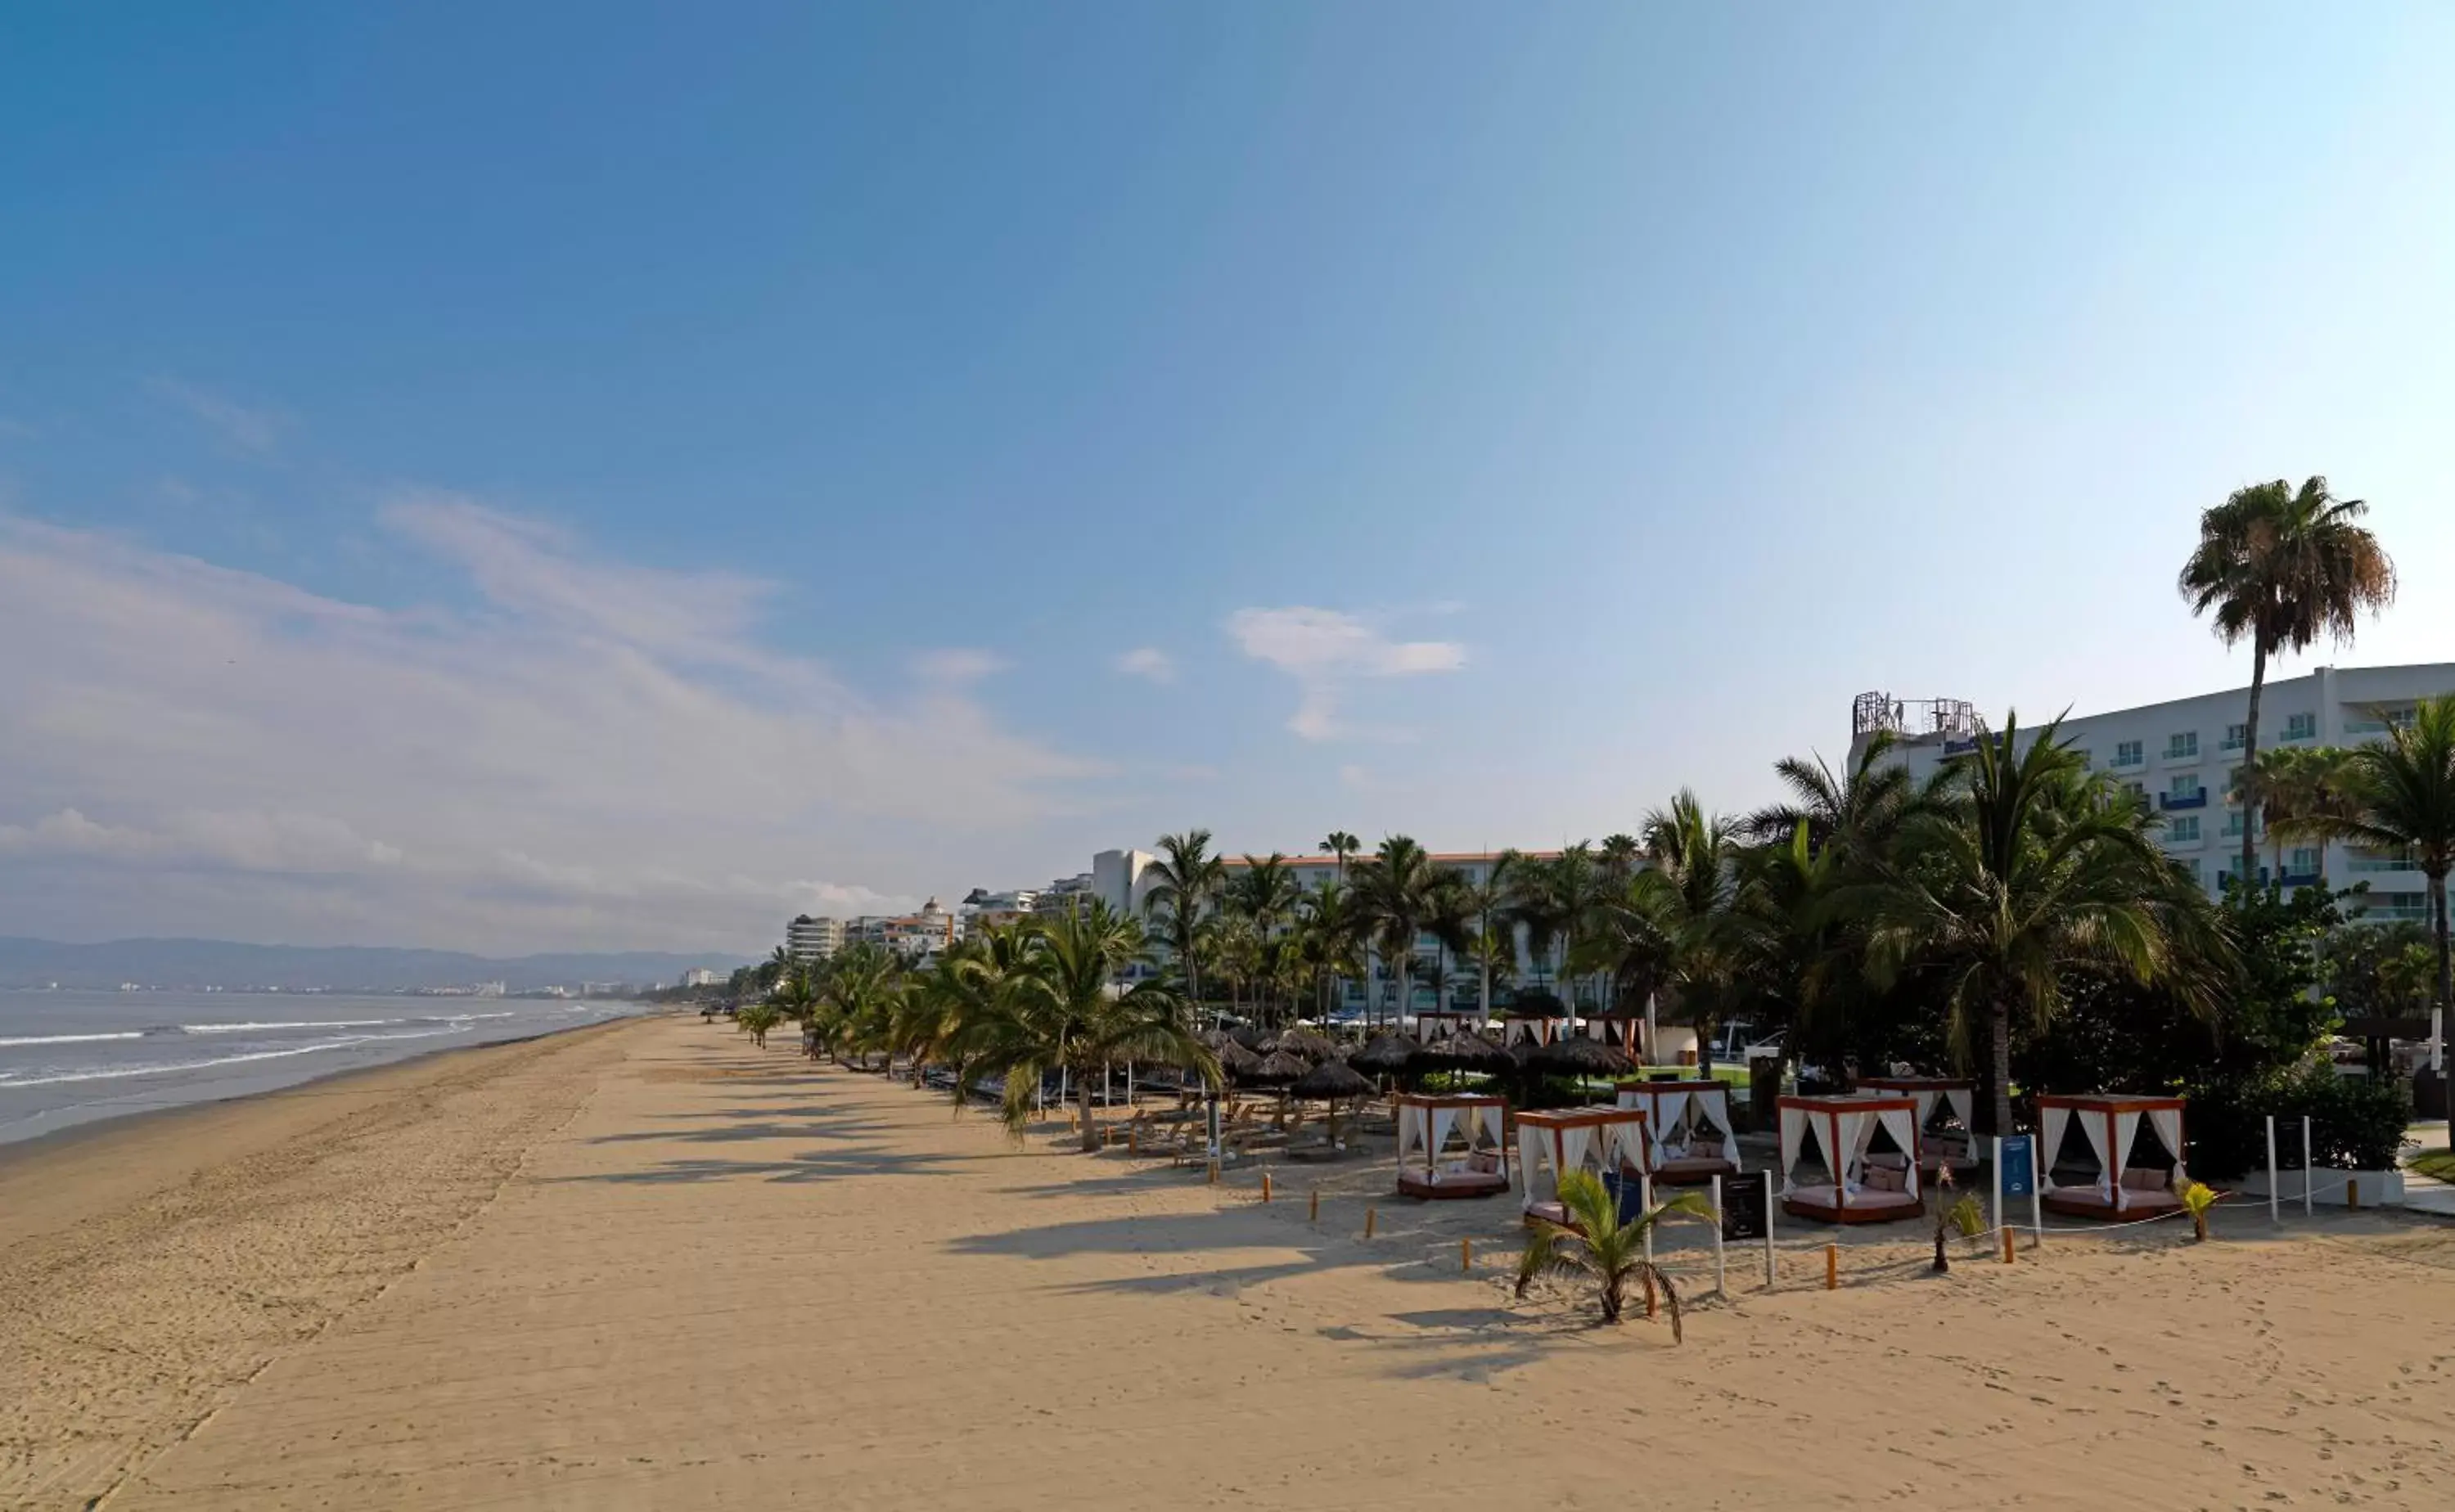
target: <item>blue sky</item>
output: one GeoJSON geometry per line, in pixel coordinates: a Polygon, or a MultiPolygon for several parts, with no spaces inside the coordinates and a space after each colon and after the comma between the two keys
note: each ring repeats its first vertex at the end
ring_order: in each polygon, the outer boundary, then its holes
{"type": "Polygon", "coordinates": [[[1864,688],[2085,713],[2246,678],[2171,591],[2199,509],[2245,480],[2319,472],[2371,501],[2405,589],[2343,661],[2451,660],[2455,369],[2455,15],[2440,8],[2092,7],[2008,15],[1938,7],[1815,15],[1765,8],[752,6],[11,7],[0,23],[0,908],[23,934],[183,933],[477,946],[757,945],[796,907],[843,910],[1081,870],[1092,850],[1199,822],[1234,849],[1307,846],[1331,825],[1454,846],[1541,844],[1625,829],[1682,783],[1729,809],[1763,798],[1775,756],[1846,744],[1848,698],[1864,688]]]}

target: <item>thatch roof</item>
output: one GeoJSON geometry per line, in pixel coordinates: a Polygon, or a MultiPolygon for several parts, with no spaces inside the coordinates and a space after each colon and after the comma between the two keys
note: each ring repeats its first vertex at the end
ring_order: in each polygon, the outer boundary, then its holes
{"type": "Polygon", "coordinates": [[[1302,1099],[1324,1100],[1368,1096],[1374,1090],[1371,1082],[1348,1063],[1332,1058],[1296,1079],[1288,1089],[1292,1096],[1302,1099]]]}
{"type": "Polygon", "coordinates": [[[1391,1030],[1378,1036],[1349,1057],[1346,1063],[1360,1072],[1375,1075],[1394,1075],[1407,1070],[1418,1047],[1403,1035],[1391,1030]]]}
{"type": "Polygon", "coordinates": [[[1292,1027],[1279,1034],[1271,1043],[1273,1049],[1288,1052],[1317,1062],[1334,1057],[1337,1048],[1334,1042],[1319,1033],[1300,1027],[1292,1027]]]}
{"type": "Polygon", "coordinates": [[[1262,1057],[1233,1040],[1223,1037],[1223,1043],[1216,1048],[1216,1053],[1223,1070],[1228,1076],[1242,1079],[1248,1078],[1263,1064],[1262,1057]]]}
{"type": "Polygon", "coordinates": [[[1602,1041],[1580,1036],[1572,1036],[1532,1048],[1525,1057],[1525,1064],[1531,1069],[1550,1074],[1578,1076],[1617,1076],[1630,1074],[1637,1070],[1637,1062],[1617,1048],[1602,1041]]]}
{"type": "Polygon", "coordinates": [[[1509,1051],[1483,1036],[1461,1030],[1418,1047],[1410,1064],[1479,1072],[1504,1072],[1515,1070],[1517,1062],[1509,1051]]]}
{"type": "Polygon", "coordinates": [[[1241,1074],[1239,1079],[1252,1084],[1275,1084],[1290,1082],[1305,1075],[1309,1068],[1302,1058],[1286,1051],[1275,1051],[1258,1060],[1252,1070],[1241,1074]]]}

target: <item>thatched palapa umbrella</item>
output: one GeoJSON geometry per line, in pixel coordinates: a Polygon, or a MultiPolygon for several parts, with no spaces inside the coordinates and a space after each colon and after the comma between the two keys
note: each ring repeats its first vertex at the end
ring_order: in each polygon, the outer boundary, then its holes
{"type": "Polygon", "coordinates": [[[1302,1058],[1284,1050],[1275,1050],[1257,1061],[1252,1070],[1242,1079],[1255,1085],[1284,1085],[1303,1077],[1309,1069],[1302,1058]]]}
{"type": "Polygon", "coordinates": [[[1605,1042],[1580,1036],[1566,1038],[1528,1049],[1524,1062],[1529,1070],[1549,1075],[1581,1076],[1623,1076],[1637,1070],[1636,1062],[1622,1051],[1605,1042]]]}
{"type": "Polygon", "coordinates": [[[1224,1074],[1228,1078],[1241,1083],[1246,1081],[1263,1065],[1263,1058],[1232,1039],[1223,1036],[1222,1043],[1214,1047],[1224,1074]]]}
{"type": "Polygon", "coordinates": [[[1279,1034],[1271,1043],[1273,1049],[1297,1055],[1316,1063],[1333,1058],[1337,1048],[1334,1042],[1319,1033],[1300,1027],[1292,1027],[1279,1034]]]}
{"type": "Polygon", "coordinates": [[[1426,1067],[1502,1075],[1517,1070],[1517,1060],[1509,1051],[1481,1035],[1467,1031],[1457,1031],[1418,1047],[1409,1062],[1410,1069],[1426,1067]]]}
{"type": "Polygon", "coordinates": [[[1409,1068],[1419,1046],[1396,1031],[1388,1031],[1377,1037],[1347,1058],[1346,1064],[1359,1072],[1376,1076],[1393,1076],[1403,1073],[1409,1068]]]}
{"type": "Polygon", "coordinates": [[[1322,1100],[1328,1103],[1328,1139],[1333,1146],[1337,1142],[1336,1109],[1339,1101],[1370,1096],[1374,1090],[1370,1081],[1348,1063],[1333,1058],[1309,1071],[1290,1084],[1288,1090],[1290,1096],[1309,1100],[1322,1100]]]}

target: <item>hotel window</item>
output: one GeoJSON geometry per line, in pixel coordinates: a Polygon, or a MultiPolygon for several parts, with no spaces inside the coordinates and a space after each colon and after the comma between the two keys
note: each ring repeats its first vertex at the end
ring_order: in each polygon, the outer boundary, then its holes
{"type": "Polygon", "coordinates": [[[2282,738],[2287,741],[2306,740],[2316,738],[2316,714],[2297,714],[2288,716],[2282,738]]]}
{"type": "Polygon", "coordinates": [[[2239,808],[2227,811],[2224,825],[2221,833],[2226,838],[2239,838],[2242,836],[2244,827],[2244,815],[2239,808]]]}
{"type": "Polygon", "coordinates": [[[2169,821],[2169,839],[2176,842],[2198,841],[2201,837],[2201,817],[2195,815],[2175,817],[2169,821]]]}
{"type": "Polygon", "coordinates": [[[2290,854],[2288,870],[2298,876],[2315,875],[2320,871],[2321,861],[2319,849],[2310,847],[2301,847],[2293,850],[2290,854]]]}
{"type": "Polygon", "coordinates": [[[2122,790],[2130,799],[2143,807],[2147,806],[2147,793],[2143,782],[2136,780],[2122,782],[2122,790]]]}
{"type": "Polygon", "coordinates": [[[2199,753],[2199,736],[2195,731],[2170,734],[2165,755],[2166,760],[2182,760],[2197,759],[2199,753]]]}
{"type": "Polygon", "coordinates": [[[2227,751],[2234,751],[2243,749],[2247,743],[2248,728],[2247,723],[2232,723],[2227,726],[2222,749],[2227,751]]]}
{"type": "Polygon", "coordinates": [[[2142,751],[2143,742],[2136,740],[2117,742],[2114,765],[2119,768],[2141,765],[2143,759],[2142,751]]]}
{"type": "Polygon", "coordinates": [[[2183,774],[2169,779],[2168,799],[2178,802],[2202,798],[2204,792],[2200,778],[2194,774],[2183,774]]]}

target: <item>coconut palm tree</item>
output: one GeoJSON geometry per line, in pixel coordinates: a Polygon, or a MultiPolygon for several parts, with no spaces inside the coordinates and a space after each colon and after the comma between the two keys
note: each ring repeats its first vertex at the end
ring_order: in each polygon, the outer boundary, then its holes
{"type": "Polygon", "coordinates": [[[1316,1008],[1322,1008],[1345,976],[1362,977],[1366,968],[1361,957],[1367,924],[1350,887],[1332,879],[1305,895],[1298,904],[1297,957],[1314,983],[1316,1008]]]}
{"type": "MultiPolygon", "coordinates": [[[[2296,491],[2283,479],[2244,487],[2201,514],[2200,541],[2179,575],[2178,588],[2196,615],[2211,615],[2213,631],[2227,646],[2248,637],[2254,655],[2243,756],[2245,777],[2256,773],[2262,696],[2268,658],[2281,651],[2303,652],[2323,634],[2341,643],[2351,639],[2363,611],[2376,614],[2393,600],[2396,580],[2393,564],[2371,532],[2357,523],[2368,511],[2364,501],[2336,499],[2323,477],[2313,475],[2296,491]]],[[[2255,871],[2256,843],[2245,825],[2241,872],[2246,880],[2255,871]]]]}
{"type": "Polygon", "coordinates": [[[1322,854],[1332,855],[1336,857],[1339,879],[1343,882],[1346,877],[1348,859],[1361,849],[1361,842],[1352,833],[1333,829],[1319,844],[1317,850],[1322,854]]]}
{"type": "Polygon", "coordinates": [[[781,1018],[781,1012],[773,1002],[761,1000],[745,1004],[737,1012],[736,1024],[738,1029],[748,1034],[757,1047],[764,1049],[766,1036],[781,1018]]]}
{"type": "Polygon", "coordinates": [[[860,942],[838,953],[830,961],[823,987],[826,1007],[818,1020],[821,1049],[831,1056],[848,1051],[864,1057],[885,1036],[902,993],[901,963],[890,950],[871,942],[860,942]]]}
{"type": "Polygon", "coordinates": [[[1019,970],[949,1038],[947,1051],[957,1063],[961,1085],[985,1076],[1004,1079],[1002,1117],[1018,1139],[1032,1114],[1035,1093],[1048,1069],[1065,1068],[1078,1090],[1084,1151],[1098,1148],[1092,1085],[1110,1064],[1128,1061],[1179,1066],[1215,1086],[1220,1077],[1218,1061],[1188,1023],[1185,1001],[1166,979],[1152,978],[1121,987],[1116,980],[1126,967],[1146,957],[1146,935],[1140,919],[1111,911],[1102,899],[1037,929],[1019,970]]]}
{"type": "Polygon", "coordinates": [[[1399,995],[1396,1016],[1402,1020],[1411,994],[1415,947],[1430,907],[1436,869],[1422,847],[1409,836],[1390,836],[1382,842],[1375,855],[1356,865],[1354,882],[1356,902],[1386,966],[1394,963],[1393,975],[1399,995]]]}
{"type": "Polygon", "coordinates": [[[1728,948],[1728,919],[1736,893],[1738,846],[1733,823],[1721,816],[1708,814],[1694,792],[1683,788],[1666,808],[1650,811],[1642,827],[1650,867],[1633,884],[1631,899],[1637,917],[1629,920],[1624,936],[1638,953],[1654,944],[1648,924],[1668,949],[1654,961],[1657,985],[1673,993],[1697,1032],[1699,1074],[1712,1073],[1714,1030],[1727,1018],[1735,985],[1735,958],[1728,948]]]}
{"type": "Polygon", "coordinates": [[[1595,1287],[1601,1323],[1615,1325],[1621,1320],[1629,1286],[1641,1285],[1650,1302],[1658,1289],[1675,1342],[1683,1338],[1679,1299],[1671,1274],[1649,1259],[1651,1233],[1664,1219],[1676,1215],[1710,1223],[1717,1220],[1708,1200],[1694,1192],[1680,1193],[1623,1221],[1616,1196],[1590,1170],[1564,1172],[1558,1182],[1559,1200],[1568,1221],[1564,1223],[1530,1214],[1531,1232],[1516,1279],[1516,1294],[1521,1300],[1536,1278],[1548,1274],[1591,1281],[1595,1287]]]}
{"type": "Polygon", "coordinates": [[[1493,857],[1478,878],[1461,873],[1461,886],[1472,925],[1463,956],[1474,964],[1478,973],[1478,1015],[1488,1022],[1492,1009],[1491,995],[1496,974],[1504,981],[1514,975],[1516,960],[1515,922],[1512,914],[1516,876],[1526,860],[1520,852],[1508,848],[1493,857]]]}
{"type": "Polygon", "coordinates": [[[1146,896],[1145,914],[1160,919],[1162,937],[1174,955],[1176,966],[1187,983],[1187,997],[1197,1011],[1201,1000],[1200,959],[1202,919],[1217,905],[1225,883],[1225,860],[1210,852],[1211,832],[1199,828],[1174,835],[1163,835],[1156,843],[1161,856],[1148,869],[1155,881],[1146,896]]]}
{"type": "Polygon", "coordinates": [[[2106,777],[2090,778],[2050,722],[2024,743],[2015,714],[1999,736],[1982,731],[1974,751],[1952,765],[1954,779],[1935,806],[1906,820],[1895,855],[1875,866],[1870,878],[1846,890],[1846,905],[1865,922],[1868,972],[1881,988],[1914,968],[1930,976],[1945,1006],[1952,1037],[1964,1058],[1981,1027],[1989,1041],[1995,1130],[2010,1132],[2011,1038],[2017,1027],[2039,1033],[2060,1011],[2069,978],[2082,972],[2124,975],[2143,985],[2164,984],[2202,1013],[2214,1011],[2213,972],[2202,969],[2222,948],[2206,937],[2204,894],[2187,884],[2150,837],[2152,819],[2106,777]]]}
{"type": "Polygon", "coordinates": [[[2411,721],[2391,727],[2385,738],[2364,744],[2346,754],[2342,789],[2348,799],[2349,815],[2322,818],[2311,827],[2377,850],[2401,851],[2424,873],[2436,956],[2436,1005],[2442,1025],[2433,1032],[2443,1041],[2443,1017],[2455,996],[2455,963],[2450,962],[2447,877],[2455,867],[2455,696],[2420,700],[2411,721]]]}
{"type": "Polygon", "coordinates": [[[1836,775],[1821,757],[1786,756],[1775,763],[1775,773],[1792,797],[1760,809],[1737,823],[1737,835],[1753,843],[1787,845],[1796,830],[1805,825],[1810,845],[1818,851],[1836,842],[1869,852],[1882,849],[1916,802],[1918,794],[1906,767],[1891,758],[1898,737],[1890,732],[1877,732],[1844,774],[1836,775]]]}
{"type": "MultiPolygon", "coordinates": [[[[1267,857],[1243,857],[1243,867],[1228,874],[1224,886],[1225,907],[1250,923],[1253,937],[1249,953],[1250,979],[1276,986],[1276,943],[1285,926],[1291,920],[1302,889],[1284,854],[1274,852],[1267,857]]],[[[1267,994],[1268,1011],[1275,1012],[1275,993],[1267,994]]]]}

